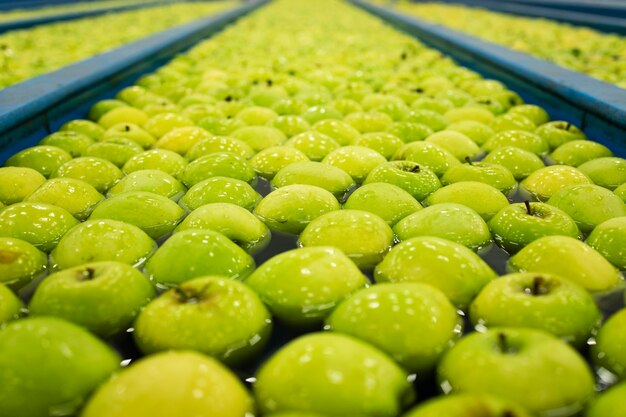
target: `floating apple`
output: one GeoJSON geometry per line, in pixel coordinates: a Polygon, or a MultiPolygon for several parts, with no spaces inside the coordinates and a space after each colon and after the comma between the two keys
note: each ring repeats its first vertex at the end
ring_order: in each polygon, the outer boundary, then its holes
{"type": "Polygon", "coordinates": [[[55,178],[71,178],[83,181],[91,185],[100,193],[104,193],[121,179],[123,175],[119,168],[109,161],[101,158],[93,157],[80,157],[71,160],[65,163],[58,168],[52,177],[55,178]]]}
{"type": "Polygon", "coordinates": [[[147,170],[140,170],[132,172],[125,176],[115,185],[108,190],[107,196],[110,197],[116,196],[124,192],[141,191],[151,192],[171,199],[176,202],[185,194],[186,188],[180,182],[170,175],[163,171],[152,169],[147,170]]]}
{"type": "Polygon", "coordinates": [[[90,214],[96,205],[105,198],[96,189],[86,182],[77,179],[69,178],[54,178],[47,181],[38,188],[25,199],[25,201],[37,203],[44,203],[56,206],[66,210],[79,220],[85,220],[90,214]]]}
{"type": "Polygon", "coordinates": [[[395,185],[410,193],[417,201],[422,201],[435,191],[441,187],[441,183],[434,172],[427,168],[411,161],[393,161],[378,166],[371,171],[365,180],[364,184],[383,182],[395,185]]]}
{"type": "Polygon", "coordinates": [[[506,146],[504,147],[497,148],[488,154],[482,161],[485,162],[501,165],[508,169],[513,175],[516,180],[520,181],[524,179],[534,172],[544,167],[544,163],[539,156],[529,151],[516,147],[506,146]]]}
{"type": "Polygon", "coordinates": [[[590,179],[581,171],[573,167],[562,165],[553,165],[536,170],[520,183],[520,187],[523,193],[527,194],[540,201],[546,201],[560,190],[570,186],[581,184],[591,184],[590,179]]]}
{"type": "Polygon", "coordinates": [[[517,183],[511,172],[508,169],[501,165],[485,162],[477,162],[475,163],[469,162],[465,164],[453,166],[444,173],[441,179],[442,185],[447,185],[463,181],[475,181],[484,183],[492,186],[505,194],[509,194],[517,187],[517,183]]]}
{"type": "Polygon", "coordinates": [[[470,417],[477,414],[486,417],[501,417],[505,416],[516,417],[532,417],[530,413],[523,409],[515,403],[490,395],[470,393],[461,393],[437,397],[420,404],[402,416],[407,417],[440,417],[444,415],[448,417],[470,417]]]}
{"type": "Polygon", "coordinates": [[[585,416],[588,417],[620,417],[620,415],[626,406],[626,383],[621,383],[600,394],[590,405],[587,410],[585,416]]]}
{"type": "Polygon", "coordinates": [[[303,161],[290,164],[281,169],[273,178],[272,183],[275,187],[280,188],[289,185],[297,184],[312,185],[322,188],[330,192],[340,201],[344,200],[346,195],[355,184],[351,176],[339,168],[318,162],[310,161],[303,161]]]}
{"type": "Polygon", "coordinates": [[[129,159],[124,165],[122,169],[124,173],[128,174],[140,170],[155,169],[160,170],[169,174],[176,178],[183,172],[188,163],[182,156],[172,151],[161,149],[152,149],[136,155],[129,159]]]}
{"type": "Polygon", "coordinates": [[[18,318],[21,314],[24,307],[23,302],[19,299],[17,295],[12,292],[8,287],[1,283],[0,284],[0,325],[4,324],[10,321],[18,318]]]}
{"type": "Polygon", "coordinates": [[[61,166],[73,158],[70,153],[56,146],[41,145],[28,148],[17,153],[9,158],[5,163],[6,166],[21,167],[34,169],[47,178],[54,174],[61,166]]]}
{"type": "Polygon", "coordinates": [[[399,149],[393,159],[396,160],[404,160],[414,162],[433,171],[439,178],[450,168],[460,164],[457,158],[449,152],[439,146],[432,143],[418,141],[409,143],[399,149]]]}
{"type": "Polygon", "coordinates": [[[238,179],[217,176],[200,182],[191,187],[184,196],[180,200],[181,206],[190,211],[192,211],[206,204],[213,203],[232,203],[252,211],[257,204],[261,200],[261,196],[246,182],[238,179]]]}
{"type": "Polygon", "coordinates": [[[503,208],[509,205],[507,198],[498,190],[490,185],[474,181],[462,181],[445,186],[439,189],[429,196],[424,202],[426,205],[431,206],[446,203],[454,203],[463,205],[473,210],[481,216],[485,221],[489,221],[495,214],[503,208]]]}
{"type": "Polygon", "coordinates": [[[607,370],[613,374],[621,381],[626,375],[626,355],[623,349],[624,343],[626,343],[626,328],[624,324],[626,321],[626,309],[622,309],[609,318],[602,326],[598,332],[596,339],[596,344],[592,347],[591,358],[594,364],[607,370]]]}
{"type": "Polygon", "coordinates": [[[605,146],[589,140],[575,140],[573,141],[567,142],[555,149],[549,156],[549,160],[560,165],[568,165],[577,167],[588,161],[599,158],[608,157],[612,157],[613,153],[605,146]]]}
{"type": "Polygon", "coordinates": [[[422,209],[421,204],[408,193],[399,187],[387,183],[382,182],[378,183],[370,183],[359,188],[353,192],[344,205],[344,209],[353,209],[367,211],[376,214],[388,223],[392,227],[399,221],[411,214],[422,209]]]}
{"type": "Polygon", "coordinates": [[[0,167],[0,201],[4,204],[8,205],[23,201],[27,197],[44,183],[46,179],[42,174],[32,168],[16,167],[0,167]]]}
{"type": "Polygon", "coordinates": [[[597,185],[613,190],[626,182],[626,159],[615,157],[604,157],[591,160],[580,165],[578,168],[581,172],[587,176],[597,185]]]}
{"type": "Polygon", "coordinates": [[[62,149],[69,153],[73,157],[84,156],[88,148],[95,143],[94,139],[88,136],[71,131],[65,132],[56,132],[49,135],[42,139],[39,143],[39,145],[54,146],[62,149]]]}

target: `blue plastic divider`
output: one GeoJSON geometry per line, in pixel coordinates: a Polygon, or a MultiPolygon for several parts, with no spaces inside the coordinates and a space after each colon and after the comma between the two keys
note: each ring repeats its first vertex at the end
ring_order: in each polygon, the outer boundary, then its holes
{"type": "Polygon", "coordinates": [[[444,3],[461,4],[468,6],[486,8],[495,11],[508,13],[532,17],[546,18],[576,25],[591,27],[600,31],[622,34],[626,34],[626,18],[607,16],[593,15],[580,12],[564,10],[557,10],[553,8],[492,0],[436,0],[444,3]]]}
{"type": "Polygon", "coordinates": [[[425,44],[437,48],[461,64],[474,70],[486,77],[499,80],[518,93],[527,102],[539,105],[546,109],[554,120],[565,120],[582,128],[589,137],[608,146],[619,156],[626,156],[626,91],[613,85],[532,57],[451,29],[359,0],[350,0],[355,4],[388,22],[397,28],[417,38],[425,44]]]}
{"type": "Polygon", "coordinates": [[[571,0],[500,0],[502,1],[547,7],[563,10],[568,10],[581,13],[596,14],[621,18],[626,18],[626,2],[618,0],[579,0],[575,1],[571,0]]]}
{"type": "Polygon", "coordinates": [[[100,8],[93,10],[86,10],[41,16],[9,21],[5,22],[0,22],[0,33],[19,29],[23,29],[39,25],[51,23],[78,19],[96,16],[104,14],[121,12],[157,6],[177,2],[174,0],[155,0],[144,2],[106,8],[100,8]]]}
{"type": "Polygon", "coordinates": [[[0,162],[4,162],[12,154],[28,146],[32,146],[45,135],[55,130],[67,120],[84,117],[90,105],[99,100],[113,96],[121,88],[130,84],[141,75],[162,65],[174,55],[188,48],[204,38],[219,31],[235,20],[266,3],[269,0],[253,0],[226,12],[197,20],[107,52],[39,77],[28,80],[0,91],[0,162]]]}

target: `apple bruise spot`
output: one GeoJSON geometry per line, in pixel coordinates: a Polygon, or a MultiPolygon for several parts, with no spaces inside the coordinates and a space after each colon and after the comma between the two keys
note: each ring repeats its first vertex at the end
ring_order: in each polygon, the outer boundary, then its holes
{"type": "Polygon", "coordinates": [[[21,255],[20,253],[4,250],[0,252],[0,263],[5,264],[10,264],[16,261],[21,255]]]}
{"type": "Polygon", "coordinates": [[[534,214],[529,201],[527,200],[523,202],[526,208],[526,212],[527,214],[533,216],[531,215],[535,215],[534,214]]]}
{"type": "Polygon", "coordinates": [[[77,278],[78,281],[87,281],[91,280],[95,278],[95,270],[92,268],[87,268],[84,270],[78,271],[77,278]]]}
{"type": "Polygon", "coordinates": [[[544,278],[540,276],[534,276],[531,286],[524,289],[524,292],[529,295],[536,296],[546,295],[549,292],[546,284],[547,284],[544,278]]]}

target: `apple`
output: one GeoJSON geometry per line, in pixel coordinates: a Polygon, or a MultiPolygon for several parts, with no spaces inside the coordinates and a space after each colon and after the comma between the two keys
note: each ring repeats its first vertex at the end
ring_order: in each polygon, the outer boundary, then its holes
{"type": "Polygon", "coordinates": [[[427,400],[408,411],[403,417],[440,417],[445,415],[447,417],[471,417],[477,415],[484,417],[532,417],[530,413],[517,404],[513,402],[490,395],[471,393],[460,393],[450,395],[440,396],[427,400]]]}
{"type": "Polygon", "coordinates": [[[47,253],[51,251],[57,244],[62,236],[79,222],[69,212],[62,208],[48,204],[27,202],[20,202],[4,208],[0,212],[0,236],[20,239],[30,243],[42,251],[47,253]]]}
{"type": "Polygon", "coordinates": [[[289,185],[298,184],[313,185],[324,189],[332,193],[338,200],[343,201],[348,193],[355,185],[351,176],[339,168],[319,162],[309,161],[303,161],[290,164],[281,169],[275,176],[272,181],[273,187],[280,188],[289,185]]]}
{"type": "Polygon", "coordinates": [[[80,157],[71,160],[60,166],[52,176],[54,178],[71,178],[81,180],[92,186],[100,193],[104,193],[121,179],[123,175],[119,168],[109,161],[101,158],[93,157],[80,157]]]}
{"type": "Polygon", "coordinates": [[[105,219],[109,219],[121,221],[137,226],[153,239],[157,239],[162,237],[171,232],[182,219],[184,214],[184,210],[171,200],[163,196],[154,193],[142,191],[130,191],[110,198],[97,205],[90,216],[90,220],[105,219]]]}
{"type": "Polygon", "coordinates": [[[509,205],[507,198],[497,189],[485,183],[473,181],[462,181],[448,185],[437,190],[428,197],[424,202],[427,206],[432,206],[444,203],[454,203],[463,205],[471,209],[480,215],[485,221],[489,221],[495,214],[503,208],[509,205]]]}
{"type": "Polygon", "coordinates": [[[143,111],[133,107],[121,106],[109,110],[98,119],[98,124],[102,126],[103,128],[108,129],[115,125],[122,123],[130,123],[142,126],[149,120],[149,116],[143,111]]]}
{"type": "Polygon", "coordinates": [[[83,156],[88,148],[95,143],[94,139],[79,133],[71,131],[62,132],[60,131],[51,134],[43,138],[39,143],[39,145],[58,147],[66,151],[73,157],[83,156]]]}
{"type": "Polygon", "coordinates": [[[535,131],[536,134],[544,139],[548,144],[551,150],[554,150],[565,143],[576,140],[586,140],[587,138],[585,134],[579,128],[568,122],[564,121],[552,121],[539,126],[535,131]]]}
{"type": "Polygon", "coordinates": [[[21,167],[34,169],[47,178],[54,174],[61,166],[72,159],[71,154],[63,149],[55,146],[41,145],[25,149],[15,154],[5,161],[5,165],[9,167],[21,167]]]}
{"type": "Polygon", "coordinates": [[[89,395],[114,372],[119,368],[120,358],[115,351],[83,328],[60,319],[51,317],[32,317],[13,321],[0,329],[0,381],[2,385],[0,392],[0,414],[8,416],[26,416],[75,415],[80,409],[89,395]]]}
{"type": "Polygon", "coordinates": [[[115,185],[108,190],[107,196],[110,197],[116,196],[122,193],[133,191],[145,191],[155,193],[171,199],[176,202],[185,194],[186,188],[180,182],[170,175],[162,171],[153,169],[147,170],[140,170],[130,173],[124,177],[115,185]]]}
{"type": "Polygon", "coordinates": [[[470,309],[470,318],[473,325],[481,328],[504,327],[526,327],[544,330],[579,348],[593,335],[601,320],[602,315],[591,295],[581,286],[557,275],[533,272],[506,275],[487,284],[472,303],[470,309]]]}
{"type": "Polygon", "coordinates": [[[363,270],[370,270],[381,261],[394,243],[394,235],[392,230],[384,220],[376,215],[365,211],[344,209],[344,210],[331,211],[316,218],[309,223],[301,233],[299,242],[302,247],[323,246],[332,246],[341,250],[363,270]]]}
{"type": "Polygon", "coordinates": [[[391,159],[396,152],[404,143],[401,139],[388,132],[370,132],[359,136],[352,141],[350,145],[369,148],[379,153],[387,160],[391,159]]]}
{"type": "Polygon", "coordinates": [[[247,182],[251,182],[256,179],[256,174],[246,159],[238,155],[227,152],[216,152],[196,159],[188,164],[180,176],[181,181],[189,188],[202,181],[212,177],[228,177],[238,179],[247,182]]]}
{"type": "Polygon", "coordinates": [[[245,142],[239,139],[225,136],[210,136],[209,138],[201,139],[186,152],[185,156],[190,162],[201,157],[214,153],[223,152],[227,152],[235,154],[247,159],[255,155],[255,151],[245,142]]]}
{"type": "Polygon", "coordinates": [[[328,136],[316,131],[307,131],[294,135],[284,143],[284,146],[292,147],[299,150],[305,154],[309,160],[318,162],[331,152],[339,148],[341,146],[335,140],[328,136]]]}
{"type": "Polygon", "coordinates": [[[162,171],[178,179],[184,170],[188,163],[182,156],[172,151],[161,149],[151,149],[131,157],[124,165],[122,169],[125,174],[129,174],[138,170],[155,169],[162,171]]]}
{"type": "Polygon", "coordinates": [[[107,219],[88,220],[72,228],[60,239],[59,243],[50,256],[51,266],[60,269],[64,269],[84,264],[89,262],[106,261],[113,261],[126,263],[135,266],[140,266],[157,248],[156,243],[144,232],[138,227],[128,223],[107,219]]]}
{"type": "Polygon", "coordinates": [[[626,159],[615,157],[603,157],[591,160],[580,165],[578,168],[581,172],[590,178],[593,183],[606,188],[610,190],[614,190],[618,187],[626,182],[626,159]]]}
{"type": "Polygon", "coordinates": [[[411,109],[424,109],[434,111],[443,114],[454,108],[453,104],[450,100],[442,99],[438,99],[425,97],[421,97],[411,102],[411,109]]]}
{"type": "Polygon", "coordinates": [[[613,156],[612,151],[603,145],[589,140],[574,140],[565,143],[558,147],[549,155],[549,159],[552,163],[560,165],[568,165],[578,167],[584,163],[594,159],[613,156]]]}
{"type": "Polygon", "coordinates": [[[546,123],[550,122],[550,118],[547,112],[542,108],[536,105],[526,104],[521,104],[513,107],[508,111],[508,114],[521,115],[525,116],[533,122],[536,126],[540,126],[546,123]]]}
{"type": "Polygon", "coordinates": [[[213,135],[222,136],[228,136],[233,135],[235,131],[246,126],[241,120],[232,118],[225,118],[222,116],[217,117],[215,116],[210,116],[199,119],[196,124],[213,135]]]}
{"type": "Polygon", "coordinates": [[[473,333],[463,338],[444,355],[437,369],[438,380],[444,393],[470,393],[494,395],[525,406],[529,412],[541,415],[553,415],[572,416],[581,411],[594,394],[594,377],[581,355],[566,343],[543,331],[534,329],[501,327],[481,333],[473,333]]]}
{"type": "Polygon", "coordinates": [[[367,211],[377,215],[387,222],[391,228],[399,221],[411,214],[422,209],[421,204],[407,192],[395,185],[382,182],[380,183],[371,183],[360,187],[352,193],[344,205],[344,209],[353,209],[367,211]]]}
{"type": "Polygon", "coordinates": [[[620,417],[626,405],[626,383],[621,383],[600,394],[589,406],[584,417],[620,417]]]}
{"type": "Polygon", "coordinates": [[[155,290],[147,278],[131,266],[123,263],[109,261],[88,263],[51,274],[39,284],[29,304],[29,315],[34,316],[50,316],[62,318],[86,328],[94,333],[105,337],[119,333],[130,327],[134,318],[142,307],[155,295],[155,290]]]}
{"type": "Polygon", "coordinates": [[[308,106],[306,103],[299,99],[293,98],[283,98],[276,101],[271,105],[271,109],[279,115],[298,115],[307,110],[308,106]]]}
{"type": "Polygon", "coordinates": [[[442,238],[427,236],[413,238],[402,242],[392,249],[382,262],[377,265],[374,271],[374,278],[377,283],[386,282],[418,282],[432,285],[444,292],[454,305],[460,308],[466,308],[472,300],[488,282],[497,277],[496,273],[473,251],[462,245],[442,238]]]}
{"type": "Polygon", "coordinates": [[[505,130],[495,134],[486,141],[481,147],[487,152],[491,152],[502,147],[516,147],[533,153],[537,155],[541,155],[546,154],[549,150],[547,142],[539,136],[531,132],[520,130],[505,130]]]}
{"type": "Polygon", "coordinates": [[[299,115],[311,125],[319,121],[331,119],[340,120],[343,118],[343,114],[337,110],[333,106],[327,105],[316,105],[310,107],[299,115]]]}
{"type": "Polygon", "coordinates": [[[609,317],[599,330],[596,337],[596,343],[592,347],[591,354],[591,358],[594,364],[598,367],[609,371],[619,380],[623,380],[626,376],[626,356],[623,347],[626,342],[626,309],[622,309],[609,317]]]}
{"type": "Polygon", "coordinates": [[[490,137],[494,135],[494,131],[486,124],[471,120],[462,120],[449,124],[445,131],[453,131],[461,133],[468,137],[479,146],[483,145],[490,137]]]}
{"type": "Polygon", "coordinates": [[[409,143],[423,140],[434,133],[432,129],[427,126],[422,124],[403,121],[392,123],[385,131],[401,139],[405,143],[409,143]]]}
{"type": "Polygon", "coordinates": [[[544,236],[558,235],[569,236],[576,239],[581,238],[581,234],[574,220],[566,213],[560,209],[544,203],[528,202],[512,204],[502,208],[489,222],[489,227],[496,243],[510,254],[515,253],[532,242],[544,236]]]}
{"type": "Polygon", "coordinates": [[[559,275],[584,287],[593,293],[608,291],[622,284],[622,278],[618,270],[609,263],[602,255],[586,244],[574,238],[566,236],[546,236],[533,241],[508,260],[508,267],[510,271],[551,273],[559,275]]]}
{"type": "Polygon", "coordinates": [[[473,162],[469,161],[466,164],[462,164],[450,167],[441,177],[441,181],[444,186],[463,181],[474,181],[481,182],[494,187],[506,195],[516,189],[517,183],[511,172],[503,166],[496,164],[485,162],[473,162]]]}
{"type": "Polygon", "coordinates": [[[496,134],[499,132],[514,130],[518,130],[532,132],[536,130],[536,125],[530,119],[523,115],[519,114],[508,114],[508,113],[496,117],[489,124],[496,134]]]}
{"type": "Polygon", "coordinates": [[[388,115],[384,113],[373,111],[368,112],[364,111],[365,112],[356,112],[346,115],[343,120],[362,134],[364,133],[377,132],[384,132],[393,123],[393,119],[388,115]]]}
{"type": "Polygon", "coordinates": [[[201,141],[211,137],[211,136],[206,130],[193,126],[188,126],[186,127],[181,127],[173,129],[158,139],[154,144],[154,148],[167,149],[175,152],[184,155],[195,145],[201,141]]]}
{"type": "Polygon", "coordinates": [[[329,104],[334,108],[340,112],[345,116],[351,113],[362,112],[363,110],[362,106],[356,101],[348,98],[337,98],[339,99],[332,100],[329,104]]]}
{"type": "Polygon", "coordinates": [[[523,194],[543,202],[547,201],[560,190],[570,186],[581,184],[591,184],[590,179],[581,171],[576,168],[564,165],[554,165],[536,170],[520,183],[520,187],[523,194]]]}
{"type": "MultiPolygon", "coordinates": [[[[135,123],[140,125],[149,133],[157,139],[157,141],[168,133],[177,128],[189,127],[193,127],[194,125],[192,121],[186,117],[175,113],[160,113],[148,118],[144,123],[135,123]]],[[[102,125],[102,119],[98,122],[102,125]]],[[[126,122],[132,122],[131,120],[126,122]]]]}
{"type": "Polygon", "coordinates": [[[76,218],[81,221],[87,219],[95,206],[103,200],[104,196],[99,193],[96,189],[86,182],[77,179],[69,178],[55,178],[48,180],[27,197],[24,201],[29,202],[50,204],[65,209],[76,218]]]}
{"type": "Polygon", "coordinates": [[[19,299],[17,295],[12,292],[8,287],[1,283],[0,284],[0,326],[12,320],[19,318],[23,311],[24,307],[23,302],[19,299]]]}
{"type": "Polygon", "coordinates": [[[425,208],[407,216],[401,220],[394,226],[393,230],[397,237],[401,241],[420,236],[435,236],[459,243],[477,251],[486,247],[491,243],[491,236],[488,226],[479,214],[464,205],[453,203],[439,203],[425,208]]]}
{"type": "Polygon", "coordinates": [[[201,416],[240,417],[252,414],[254,408],[252,399],[235,374],[216,360],[196,352],[188,351],[169,351],[148,356],[138,361],[120,372],[100,386],[80,414],[81,417],[159,417],[179,415],[192,416],[201,416]]]}
{"type": "Polygon", "coordinates": [[[46,179],[42,174],[32,168],[18,167],[0,167],[0,202],[6,205],[9,205],[23,201],[27,197],[44,183],[46,179]]]}
{"type": "Polygon", "coordinates": [[[47,255],[26,241],[14,238],[4,237],[0,237],[0,284],[3,284],[16,291],[25,286],[40,276],[44,274],[48,265],[47,255]]]}
{"type": "Polygon", "coordinates": [[[246,182],[237,179],[217,176],[200,182],[191,187],[181,199],[180,204],[185,210],[192,211],[205,204],[222,202],[223,203],[232,203],[252,211],[257,204],[261,200],[261,196],[246,182]]]}
{"type": "Polygon", "coordinates": [[[517,147],[507,146],[497,148],[489,153],[482,161],[485,162],[501,165],[509,170],[517,181],[521,181],[537,170],[543,168],[545,165],[541,158],[532,152],[517,147]]]}
{"type": "Polygon", "coordinates": [[[81,119],[76,119],[65,123],[59,128],[59,132],[74,132],[88,137],[94,140],[100,140],[106,131],[101,126],[94,122],[89,120],[81,119]]]}
{"type": "Polygon", "coordinates": [[[123,101],[115,99],[106,99],[96,102],[90,109],[88,115],[89,120],[94,121],[98,121],[102,116],[115,108],[122,107],[128,107],[128,104],[123,101]]]}
{"type": "Polygon", "coordinates": [[[626,203],[626,183],[625,183],[615,189],[614,192],[617,196],[621,198],[624,203],[626,203]]]}
{"type": "Polygon", "coordinates": [[[167,291],[151,302],[141,311],[134,324],[133,338],[140,349],[145,355],[166,350],[189,349],[203,353],[232,366],[246,361],[259,354],[267,342],[271,331],[271,316],[255,292],[240,282],[225,277],[208,276],[193,279],[167,291]]]}
{"type": "Polygon", "coordinates": [[[321,162],[341,169],[350,175],[356,183],[362,183],[370,172],[378,166],[387,162],[386,157],[374,150],[364,146],[344,146],[329,153],[321,162]]]}
{"type": "Polygon", "coordinates": [[[422,109],[418,109],[416,110],[412,110],[408,116],[403,120],[406,121],[426,125],[435,132],[443,130],[447,127],[449,123],[445,116],[433,111],[422,109]]]}
{"type": "Polygon", "coordinates": [[[410,161],[393,161],[378,166],[372,170],[363,183],[366,184],[381,182],[389,183],[397,186],[408,192],[418,201],[422,201],[439,188],[441,184],[435,173],[429,169],[419,165],[418,163],[410,161]]]}
{"type": "Polygon", "coordinates": [[[165,288],[174,286],[194,278],[209,275],[219,275],[236,279],[244,279],[256,268],[253,258],[242,249],[222,234],[211,230],[189,229],[175,234],[165,241],[148,261],[145,266],[145,271],[150,279],[158,285],[165,288]]]}
{"type": "Polygon", "coordinates": [[[460,164],[457,158],[449,152],[437,145],[431,143],[420,141],[409,143],[400,148],[393,158],[395,160],[405,160],[414,162],[433,171],[440,178],[449,168],[460,164]]]}
{"type": "Polygon", "coordinates": [[[295,115],[281,115],[269,123],[267,127],[272,127],[280,131],[288,138],[311,130],[310,124],[303,118],[299,116],[295,115]]]}
{"type": "Polygon", "coordinates": [[[285,346],[266,361],[257,373],[254,388],[255,397],[262,413],[266,414],[285,411],[311,412],[329,416],[372,415],[383,417],[397,416],[405,405],[412,401],[414,395],[405,371],[397,365],[386,355],[370,345],[347,336],[329,333],[314,333],[297,338],[285,346]]]}
{"type": "Polygon", "coordinates": [[[425,139],[425,142],[435,144],[448,151],[456,158],[461,161],[463,161],[467,158],[474,159],[481,154],[480,148],[468,137],[462,133],[450,130],[445,130],[432,134],[425,139]]]}
{"type": "Polygon", "coordinates": [[[485,108],[474,105],[470,106],[456,108],[452,108],[443,114],[450,123],[454,123],[462,121],[474,121],[480,123],[489,124],[494,118],[494,113],[485,108]]]}
{"type": "Polygon", "coordinates": [[[621,270],[626,270],[626,216],[622,216],[607,220],[595,227],[585,242],[601,254],[614,265],[621,270]]]}
{"type": "Polygon", "coordinates": [[[257,254],[270,244],[271,235],[270,231],[266,225],[249,211],[241,207],[231,203],[213,203],[204,205],[195,210],[188,215],[175,230],[175,233],[185,230],[192,229],[200,229],[213,230],[222,234],[251,254],[257,254]]]}
{"type": "Polygon", "coordinates": [[[430,285],[418,283],[391,283],[377,285],[357,292],[350,296],[338,306],[326,320],[327,329],[354,337],[369,343],[386,353],[406,370],[420,374],[433,370],[442,353],[450,347],[461,332],[462,326],[459,315],[444,293],[430,285]]]}
{"type": "Polygon", "coordinates": [[[91,145],[84,151],[83,156],[90,157],[95,157],[107,160],[111,162],[121,169],[127,161],[132,157],[143,152],[143,148],[138,144],[130,139],[122,138],[110,138],[95,143],[91,145]]]}
{"type": "Polygon", "coordinates": [[[312,127],[313,131],[319,132],[330,137],[342,146],[345,146],[349,144],[360,135],[360,132],[344,121],[331,119],[324,119],[326,120],[321,120],[315,123],[312,127]]]}
{"type": "Polygon", "coordinates": [[[120,123],[113,126],[106,130],[102,136],[101,140],[120,138],[128,139],[138,144],[144,148],[152,147],[157,140],[151,135],[139,126],[131,123],[120,123]]]}
{"type": "Polygon", "coordinates": [[[276,112],[269,108],[258,106],[253,106],[244,109],[238,112],[236,118],[240,120],[249,126],[263,126],[279,116],[276,112]]]}

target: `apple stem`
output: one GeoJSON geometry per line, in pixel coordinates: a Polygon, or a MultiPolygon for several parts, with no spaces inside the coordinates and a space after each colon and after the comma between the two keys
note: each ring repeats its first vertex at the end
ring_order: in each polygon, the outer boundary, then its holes
{"type": "Polygon", "coordinates": [[[526,208],[526,210],[528,215],[532,215],[533,214],[531,206],[529,201],[527,199],[525,202],[524,200],[524,204],[526,208]]]}
{"type": "Polygon", "coordinates": [[[466,162],[467,163],[470,165],[474,165],[473,164],[469,156],[467,156],[464,158],[466,162]]]}
{"type": "Polygon", "coordinates": [[[130,126],[126,125],[124,127],[124,131],[128,132],[129,130],[130,132],[130,126]]]}
{"type": "Polygon", "coordinates": [[[91,280],[95,278],[95,270],[92,268],[86,268],[86,269],[80,272],[79,277],[78,276],[79,281],[91,280]]]}
{"type": "Polygon", "coordinates": [[[566,130],[569,131],[572,125],[570,125],[572,124],[568,122],[566,126],[566,130]]]}
{"type": "Polygon", "coordinates": [[[415,165],[411,170],[411,172],[418,173],[420,172],[420,167],[419,165],[415,165]]]}
{"type": "Polygon", "coordinates": [[[542,286],[546,283],[545,282],[542,276],[537,276],[533,278],[532,293],[534,295],[542,295],[546,294],[546,289],[542,286]]]}
{"type": "Polygon", "coordinates": [[[505,354],[513,352],[512,351],[511,347],[509,346],[507,337],[504,333],[500,332],[499,334],[498,332],[498,339],[497,343],[500,350],[500,351],[505,354]]]}

